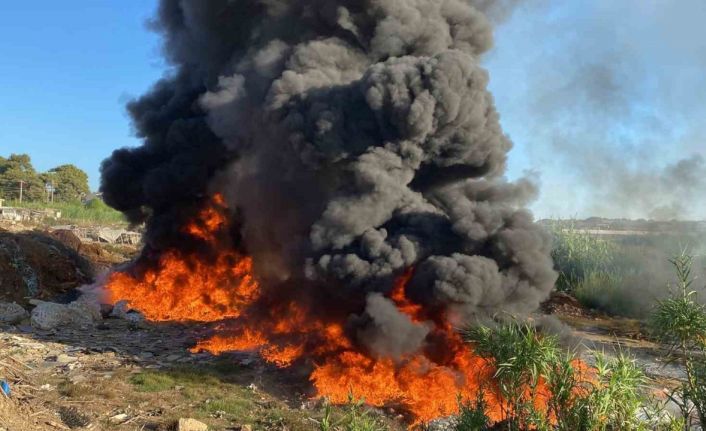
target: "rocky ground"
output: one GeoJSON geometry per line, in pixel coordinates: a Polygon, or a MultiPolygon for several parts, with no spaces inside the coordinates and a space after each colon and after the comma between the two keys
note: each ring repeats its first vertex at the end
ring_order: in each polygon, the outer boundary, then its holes
{"type": "MultiPolygon", "coordinates": [[[[211,430],[316,430],[325,410],[321,404],[311,400],[306,371],[278,370],[247,354],[234,354],[216,357],[203,353],[190,353],[189,348],[211,328],[196,325],[156,324],[105,316],[94,321],[78,322],[48,330],[39,330],[21,310],[14,318],[0,324],[0,378],[9,384],[9,397],[0,396],[0,431],[88,429],[94,430],[204,430],[206,425],[211,430]]],[[[130,258],[136,249],[82,243],[68,233],[32,230],[19,232],[0,231],[0,302],[16,302],[27,309],[39,303],[35,299],[71,300],[73,288],[92,281],[103,271],[130,258]]],[[[629,349],[650,378],[649,387],[658,396],[682,377],[679,368],[663,362],[664,352],[644,337],[640,321],[609,318],[584,309],[576,300],[567,295],[555,294],[543,307],[543,313],[564,322],[573,340],[579,340],[586,349],[610,352],[629,349]]],[[[384,411],[374,410],[374,414],[390,429],[405,429],[402,417],[392,410],[384,411]]],[[[448,429],[449,421],[439,421],[434,430],[448,429]]],[[[340,409],[334,409],[334,415],[346,414],[340,409]]]]}
{"type": "Polygon", "coordinates": [[[0,399],[5,414],[0,415],[0,429],[21,430],[89,429],[98,430],[156,430],[189,429],[175,427],[179,419],[191,418],[219,430],[280,429],[285,430],[312,429],[321,410],[294,383],[297,379],[267,366],[249,355],[230,355],[218,358],[203,353],[193,354],[188,351],[195,337],[208,328],[173,325],[134,324],[120,319],[107,319],[94,327],[67,328],[51,331],[41,331],[23,324],[0,327],[0,376],[8,381],[12,392],[10,398],[0,399]]]}

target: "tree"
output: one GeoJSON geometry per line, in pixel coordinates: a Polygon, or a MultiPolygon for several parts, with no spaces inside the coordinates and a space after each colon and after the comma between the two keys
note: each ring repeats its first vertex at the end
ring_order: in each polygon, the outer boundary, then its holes
{"type": "Polygon", "coordinates": [[[46,183],[53,185],[54,189],[54,199],[59,201],[68,202],[79,201],[89,193],[88,178],[87,174],[82,170],[71,164],[67,164],[53,168],[43,175],[46,183]]]}
{"type": "Polygon", "coordinates": [[[23,154],[11,154],[9,158],[0,157],[0,193],[5,199],[12,200],[19,200],[21,190],[23,200],[30,201],[40,201],[45,195],[45,188],[44,183],[32,165],[29,155],[23,154]]]}

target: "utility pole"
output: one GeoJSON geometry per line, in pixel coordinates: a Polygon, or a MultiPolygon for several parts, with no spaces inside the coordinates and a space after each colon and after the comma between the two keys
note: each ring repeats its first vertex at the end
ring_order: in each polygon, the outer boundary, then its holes
{"type": "Polygon", "coordinates": [[[24,181],[20,180],[20,191],[19,200],[20,204],[22,203],[23,199],[23,187],[24,181]]]}

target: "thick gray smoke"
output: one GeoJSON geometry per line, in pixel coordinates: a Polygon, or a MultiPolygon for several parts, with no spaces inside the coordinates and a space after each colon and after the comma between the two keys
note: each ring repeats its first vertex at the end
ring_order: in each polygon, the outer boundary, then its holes
{"type": "Polygon", "coordinates": [[[451,313],[456,324],[507,312],[521,315],[533,311],[551,290],[556,277],[549,257],[550,241],[524,208],[536,192],[529,182],[508,183],[503,177],[510,141],[501,129],[488,84],[488,74],[478,63],[493,41],[491,27],[484,13],[464,0],[319,0],[297,1],[271,0],[162,0],[154,27],[164,35],[166,56],[175,68],[152,91],[129,105],[137,131],[145,140],[142,148],[117,150],[103,165],[102,189],[108,203],[139,220],[148,219],[148,251],[153,252],[183,244],[182,225],[212,192],[222,192],[237,216],[233,243],[253,256],[256,272],[270,291],[298,286],[300,296],[329,292],[325,296],[360,305],[348,311],[359,341],[375,354],[397,356],[420,348],[429,329],[402,314],[385,295],[395,278],[412,266],[416,268],[408,289],[409,297],[431,309],[451,313]]]}

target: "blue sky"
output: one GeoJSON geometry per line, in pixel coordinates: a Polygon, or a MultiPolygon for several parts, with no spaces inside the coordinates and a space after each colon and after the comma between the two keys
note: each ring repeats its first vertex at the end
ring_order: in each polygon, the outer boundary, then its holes
{"type": "MultiPolygon", "coordinates": [[[[689,201],[689,218],[706,218],[706,179],[706,172],[695,172],[695,186],[674,188],[673,169],[681,160],[696,157],[690,166],[703,167],[697,157],[706,155],[706,44],[706,3],[702,0],[525,0],[496,30],[496,47],[485,58],[503,127],[515,143],[509,162],[508,178],[530,175],[540,184],[541,193],[533,208],[539,217],[592,215],[644,217],[663,207],[677,206],[676,200],[689,201]]],[[[156,7],[156,0],[115,1],[75,0],[68,2],[37,0],[30,2],[0,0],[0,154],[29,153],[39,171],[64,163],[74,163],[89,173],[92,188],[98,188],[100,163],[114,148],[140,144],[132,135],[124,104],[132,97],[138,96],[163,74],[166,67],[159,54],[159,39],[144,25],[156,7]]]]}
{"type": "Polygon", "coordinates": [[[31,1],[0,0],[0,112],[0,154],[18,152],[30,154],[37,169],[44,170],[63,163],[74,163],[89,173],[92,188],[97,188],[99,163],[115,148],[138,143],[133,136],[124,107],[126,100],[143,92],[163,73],[164,65],[159,56],[159,42],[157,36],[145,29],[145,21],[152,15],[156,1],[108,1],[76,0],[61,2],[51,0],[31,1]]]}

